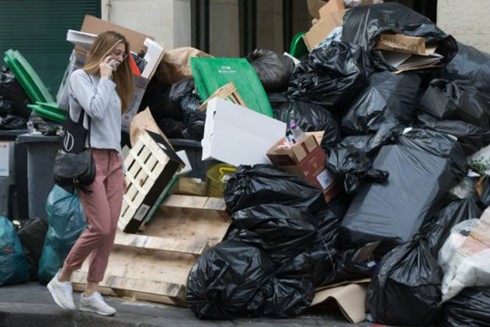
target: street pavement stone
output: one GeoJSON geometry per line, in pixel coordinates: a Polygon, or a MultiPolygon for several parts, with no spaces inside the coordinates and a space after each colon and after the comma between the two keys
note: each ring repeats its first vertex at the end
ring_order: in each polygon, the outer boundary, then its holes
{"type": "MultiPolygon", "coordinates": [[[[338,313],[331,311],[327,313],[319,310],[310,310],[300,317],[288,319],[270,319],[262,318],[227,320],[199,320],[189,309],[175,306],[138,301],[133,301],[112,297],[105,296],[107,303],[117,309],[117,314],[113,317],[107,317],[79,311],[66,311],[58,307],[52,299],[46,287],[35,282],[24,284],[0,287],[0,327],[63,327],[67,326],[84,327],[149,327],[164,326],[175,327],[214,326],[225,327],[229,326],[238,327],[252,326],[257,327],[275,326],[294,327],[307,327],[320,326],[324,327],[371,326],[367,323],[351,324],[342,316],[338,313]]],[[[78,304],[79,293],[75,292],[75,300],[78,304]]]]}

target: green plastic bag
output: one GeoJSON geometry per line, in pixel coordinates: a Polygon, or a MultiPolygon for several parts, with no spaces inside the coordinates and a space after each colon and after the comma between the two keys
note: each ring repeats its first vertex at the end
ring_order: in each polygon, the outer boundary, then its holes
{"type": "Polygon", "coordinates": [[[20,239],[18,237],[12,222],[4,216],[0,216],[0,286],[16,284],[28,282],[30,278],[29,270],[20,239]]]}
{"type": "Polygon", "coordinates": [[[236,89],[248,108],[262,114],[273,117],[272,109],[266,93],[255,70],[247,60],[242,58],[207,58],[191,57],[191,67],[198,93],[203,102],[219,88],[231,82],[235,84],[236,89]]]}
{"type": "Polygon", "coordinates": [[[81,205],[77,193],[71,194],[55,184],[47,199],[46,208],[48,216],[48,230],[39,263],[38,272],[38,279],[41,284],[47,284],[62,266],[65,259],[71,249],[82,232],[87,226],[81,205]]]}

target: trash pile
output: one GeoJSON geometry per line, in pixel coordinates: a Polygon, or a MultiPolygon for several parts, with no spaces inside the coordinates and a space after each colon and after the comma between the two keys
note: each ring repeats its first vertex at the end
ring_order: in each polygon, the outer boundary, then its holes
{"type": "MultiPolygon", "coordinates": [[[[244,58],[215,58],[193,47],[159,51],[150,74],[143,79],[132,116],[126,116],[126,126],[133,152],[126,158],[133,165],[141,164],[140,149],[159,143],[161,150],[150,150],[156,161],[165,162],[158,178],[143,182],[130,166],[126,177],[129,185],[118,228],[127,233],[139,233],[167,194],[222,197],[232,222],[224,238],[197,258],[189,272],[185,292],[185,302],[198,319],[233,319],[243,317],[293,318],[329,298],[336,299],[346,318],[353,323],[365,321],[391,325],[488,325],[490,301],[490,189],[490,120],[490,55],[456,41],[427,18],[398,3],[354,4],[346,9],[342,0],[330,0],[320,9],[317,21],[303,36],[305,53],[278,54],[267,49],[256,49],[244,58]],[[356,304],[346,304],[340,292],[355,289],[349,296],[356,304]],[[191,171],[179,172],[184,163],[191,171]]],[[[60,264],[58,258],[42,264],[51,269],[60,264]]],[[[18,97],[15,106],[24,110],[26,97],[18,97]]],[[[79,233],[83,221],[70,229],[79,233]]],[[[3,72],[2,81],[11,76],[3,72]]]]}

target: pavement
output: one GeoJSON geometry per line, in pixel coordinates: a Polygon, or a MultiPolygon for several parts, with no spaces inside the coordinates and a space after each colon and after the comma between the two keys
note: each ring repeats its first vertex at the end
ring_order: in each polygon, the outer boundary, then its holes
{"type": "MultiPolygon", "coordinates": [[[[124,327],[148,327],[165,326],[178,327],[183,326],[187,327],[200,326],[249,326],[259,327],[272,326],[299,327],[320,326],[325,327],[370,326],[370,323],[350,324],[338,311],[310,310],[300,317],[289,319],[269,319],[263,318],[228,320],[199,320],[188,308],[138,301],[132,301],[121,298],[105,297],[107,303],[117,309],[117,314],[112,317],[106,317],[79,311],[66,311],[58,307],[52,299],[46,287],[36,282],[0,287],[0,327],[63,327],[67,326],[82,327],[107,327],[111,326],[124,327]]],[[[76,292],[75,297],[76,303],[80,294],[76,292]]]]}

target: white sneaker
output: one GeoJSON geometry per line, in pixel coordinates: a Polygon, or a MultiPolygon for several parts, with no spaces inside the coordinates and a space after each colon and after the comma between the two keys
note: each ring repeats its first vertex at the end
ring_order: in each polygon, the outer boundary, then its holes
{"type": "Polygon", "coordinates": [[[60,282],[58,279],[59,271],[52,279],[48,284],[47,287],[56,304],[62,308],[66,310],[74,310],[75,306],[73,298],[73,292],[71,282],[60,282]]]}
{"type": "Polygon", "coordinates": [[[85,297],[83,293],[80,297],[79,309],[82,311],[93,312],[102,315],[110,316],[116,314],[116,309],[108,305],[103,299],[99,292],[94,292],[90,297],[85,297]]]}

